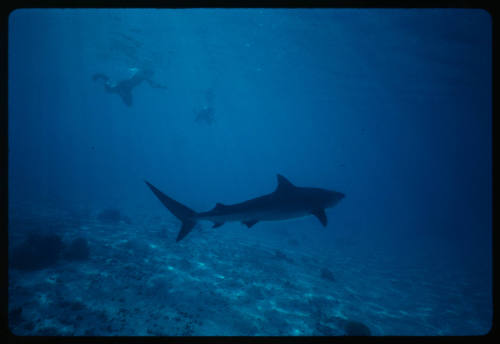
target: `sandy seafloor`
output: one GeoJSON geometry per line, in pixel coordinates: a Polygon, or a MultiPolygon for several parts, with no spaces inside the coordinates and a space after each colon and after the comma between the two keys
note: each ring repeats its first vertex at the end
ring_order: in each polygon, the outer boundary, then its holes
{"type": "Polygon", "coordinates": [[[105,224],[96,219],[95,215],[77,216],[58,210],[31,211],[31,215],[10,213],[9,239],[11,246],[21,241],[27,230],[41,229],[59,234],[66,241],[79,237],[87,238],[91,257],[85,261],[61,261],[50,267],[35,272],[9,268],[9,326],[15,335],[114,336],[226,336],[253,335],[276,336],[343,336],[348,321],[360,322],[368,327],[372,335],[465,335],[486,333],[491,323],[491,307],[488,296],[476,290],[465,272],[442,267],[436,262],[435,271],[404,266],[382,269],[381,252],[374,252],[370,259],[345,253],[340,242],[329,251],[304,250],[300,241],[289,239],[275,245],[252,239],[251,230],[244,227],[235,235],[223,228],[213,229],[207,224],[198,225],[188,239],[174,243],[180,223],[167,212],[162,216],[145,214],[135,217],[132,224],[125,223],[105,224]],[[334,274],[334,280],[322,278],[321,271],[326,268],[334,274]]]}

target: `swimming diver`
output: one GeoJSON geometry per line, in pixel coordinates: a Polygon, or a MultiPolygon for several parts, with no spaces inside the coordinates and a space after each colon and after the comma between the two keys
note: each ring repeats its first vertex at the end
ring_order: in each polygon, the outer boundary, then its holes
{"type": "Polygon", "coordinates": [[[197,111],[195,111],[197,115],[195,119],[195,122],[200,122],[205,121],[208,125],[212,125],[214,121],[215,121],[214,116],[215,111],[213,107],[208,107],[206,106],[201,109],[197,111]]]}
{"type": "Polygon", "coordinates": [[[155,82],[151,79],[154,74],[152,70],[146,69],[142,69],[132,68],[131,70],[134,74],[128,79],[122,80],[117,83],[109,79],[109,77],[102,73],[98,73],[94,74],[92,78],[94,81],[103,80],[104,82],[105,90],[110,93],[117,93],[128,107],[132,106],[132,89],[137,86],[143,81],[146,81],[151,87],[155,88],[166,89],[167,87],[155,82]]]}

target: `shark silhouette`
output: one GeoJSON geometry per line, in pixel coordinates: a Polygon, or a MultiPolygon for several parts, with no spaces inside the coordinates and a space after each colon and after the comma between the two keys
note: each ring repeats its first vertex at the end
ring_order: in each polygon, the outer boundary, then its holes
{"type": "Polygon", "coordinates": [[[231,205],[224,205],[218,202],[212,210],[205,212],[196,212],[169,197],[148,182],[144,181],[166,208],[182,222],[182,226],[176,240],[177,243],[188,234],[199,220],[213,221],[213,228],[221,227],[225,222],[238,221],[250,228],[260,221],[276,221],[313,215],[317,217],[323,226],[327,226],[327,217],[325,213],[326,208],[332,207],[345,197],[343,193],[324,189],[307,187],[299,187],[294,185],[283,176],[278,173],[278,185],[275,191],[269,194],[231,205]]]}

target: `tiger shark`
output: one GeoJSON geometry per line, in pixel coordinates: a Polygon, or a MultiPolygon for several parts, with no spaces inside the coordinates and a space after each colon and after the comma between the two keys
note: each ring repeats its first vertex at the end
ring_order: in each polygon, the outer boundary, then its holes
{"type": "Polygon", "coordinates": [[[345,197],[344,193],[318,188],[296,186],[279,174],[277,175],[278,185],[272,193],[235,204],[227,205],[217,203],[212,210],[204,212],[196,212],[166,195],[145,180],[147,185],[166,208],[182,222],[182,226],[175,242],[182,240],[193,228],[198,221],[205,220],[213,222],[212,228],[220,227],[226,222],[241,222],[249,228],[261,221],[277,221],[313,215],[317,218],[325,228],[327,224],[326,208],[332,207],[345,197]]]}

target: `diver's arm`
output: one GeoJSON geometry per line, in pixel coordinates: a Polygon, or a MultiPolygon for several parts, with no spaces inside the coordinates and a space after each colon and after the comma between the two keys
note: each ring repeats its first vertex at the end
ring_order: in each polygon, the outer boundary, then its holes
{"type": "Polygon", "coordinates": [[[116,92],[116,85],[113,84],[109,78],[109,77],[104,74],[100,73],[97,73],[92,76],[93,81],[97,81],[102,80],[104,81],[104,86],[106,91],[109,92],[116,92]]]}
{"type": "Polygon", "coordinates": [[[92,76],[93,81],[101,80],[105,81],[105,82],[109,80],[109,79],[105,74],[99,73],[97,73],[92,76]]]}

